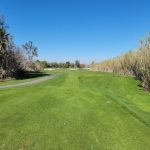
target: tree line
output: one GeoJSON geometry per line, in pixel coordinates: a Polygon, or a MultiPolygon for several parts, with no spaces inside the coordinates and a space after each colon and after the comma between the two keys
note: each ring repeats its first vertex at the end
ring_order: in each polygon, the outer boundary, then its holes
{"type": "Polygon", "coordinates": [[[46,61],[35,60],[35,59],[38,55],[38,48],[35,46],[34,45],[32,41],[29,41],[24,44],[20,46],[16,46],[14,42],[13,37],[12,35],[8,33],[8,28],[6,25],[4,16],[0,15],[0,79],[4,79],[10,77],[17,77],[17,76],[22,74],[22,73],[34,71],[39,71],[45,68],[83,68],[84,66],[84,64],[80,64],[80,61],[78,60],[75,61],[75,63],[71,63],[70,61],[64,62],[66,63],[59,63],[55,62],[49,63],[46,61]]]}
{"type": "Polygon", "coordinates": [[[96,64],[92,64],[90,69],[104,72],[111,72],[118,73],[122,75],[129,75],[134,76],[141,81],[142,86],[148,90],[150,91],[150,34],[148,34],[144,39],[140,41],[140,46],[137,50],[131,51],[128,52],[123,55],[120,56],[112,59],[109,59],[105,61],[96,64]]]}
{"type": "Polygon", "coordinates": [[[69,61],[63,62],[54,62],[40,61],[43,65],[44,63],[44,68],[84,68],[85,66],[85,64],[80,64],[80,61],[78,60],[77,59],[74,63],[69,61]]]}
{"type": "Polygon", "coordinates": [[[20,73],[26,71],[33,71],[40,70],[42,66],[39,62],[34,61],[34,57],[37,57],[38,55],[38,48],[35,46],[34,45],[32,41],[27,42],[21,46],[20,47],[15,45],[12,35],[8,33],[7,29],[8,29],[5,23],[5,19],[1,14],[0,17],[0,79],[2,79],[10,77],[14,77],[18,75],[20,73]]]}

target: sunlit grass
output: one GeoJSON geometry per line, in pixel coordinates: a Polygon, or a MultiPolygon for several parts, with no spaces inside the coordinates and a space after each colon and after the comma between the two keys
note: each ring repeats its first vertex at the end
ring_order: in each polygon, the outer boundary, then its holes
{"type": "Polygon", "coordinates": [[[150,95],[138,86],[138,81],[137,81],[130,77],[125,77],[112,74],[93,72],[85,71],[81,70],[77,71],[61,70],[53,71],[53,72],[59,74],[56,78],[36,84],[4,90],[0,90],[0,149],[12,150],[17,150],[21,149],[26,150],[89,150],[109,150],[150,150],[150,95]]]}

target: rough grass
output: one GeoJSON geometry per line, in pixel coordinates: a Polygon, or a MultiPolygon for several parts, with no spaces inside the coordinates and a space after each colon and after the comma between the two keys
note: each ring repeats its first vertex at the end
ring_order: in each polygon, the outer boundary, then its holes
{"type": "Polygon", "coordinates": [[[132,78],[128,77],[124,77],[112,74],[83,71],[62,71],[56,71],[61,74],[57,78],[47,81],[38,84],[4,90],[0,90],[0,149],[9,150],[85,150],[150,150],[150,95],[138,87],[138,82],[132,78]]]}

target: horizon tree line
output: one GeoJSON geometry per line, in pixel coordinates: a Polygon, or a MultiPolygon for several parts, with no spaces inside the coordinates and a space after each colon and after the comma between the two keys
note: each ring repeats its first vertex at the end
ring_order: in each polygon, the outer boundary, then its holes
{"type": "Polygon", "coordinates": [[[51,63],[44,61],[48,64],[44,67],[51,68],[83,68],[86,66],[84,64],[80,64],[80,61],[78,60],[77,59],[74,63],[69,61],[63,62],[49,62],[51,63]]]}

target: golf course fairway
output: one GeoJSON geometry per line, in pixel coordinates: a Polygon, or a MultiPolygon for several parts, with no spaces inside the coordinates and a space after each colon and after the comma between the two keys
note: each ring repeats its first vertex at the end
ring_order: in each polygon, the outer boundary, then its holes
{"type": "Polygon", "coordinates": [[[69,71],[71,70],[58,70],[52,72],[57,75],[57,77],[39,83],[6,89],[0,89],[0,150],[150,150],[150,94],[142,89],[139,85],[139,81],[131,77],[120,76],[115,74],[94,72],[79,70],[69,71]]]}

